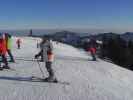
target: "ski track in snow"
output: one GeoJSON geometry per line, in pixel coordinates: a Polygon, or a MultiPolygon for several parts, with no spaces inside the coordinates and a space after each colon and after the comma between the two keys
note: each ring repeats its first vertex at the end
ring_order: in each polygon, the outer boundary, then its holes
{"type": "MultiPolygon", "coordinates": [[[[17,59],[18,58],[22,58],[15,61],[17,62],[8,64],[17,71],[9,71],[5,70],[0,72],[0,100],[132,100],[133,96],[133,77],[132,79],[133,73],[130,71],[125,69],[111,63],[106,62],[99,59],[98,60],[97,62],[89,61],[88,60],[92,58],[90,57],[82,51],[79,51],[79,50],[65,44],[63,44],[59,43],[58,45],[54,43],[55,60],[53,64],[53,68],[58,79],[58,80],[65,81],[70,83],[70,85],[57,84],[38,82],[37,82],[20,81],[16,79],[23,78],[27,78],[33,75],[36,76],[40,76],[41,78],[41,73],[38,67],[38,65],[36,61],[24,61],[21,59],[33,60],[34,56],[38,51],[36,47],[36,43],[37,39],[28,37],[23,37],[22,40],[22,47],[19,51],[16,47],[15,42],[16,38],[14,38],[13,53],[17,59]]],[[[41,62],[40,63],[45,73],[45,76],[47,76],[47,72],[44,66],[45,64],[41,62]]]]}

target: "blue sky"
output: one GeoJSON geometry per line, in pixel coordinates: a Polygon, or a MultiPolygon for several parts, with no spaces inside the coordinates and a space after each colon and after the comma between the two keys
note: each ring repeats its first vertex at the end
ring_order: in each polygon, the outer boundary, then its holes
{"type": "Polygon", "coordinates": [[[93,29],[118,30],[131,31],[133,30],[132,25],[133,27],[133,0],[0,0],[0,29],[19,29],[34,28],[38,29],[49,28],[80,28],[85,29],[83,28],[93,29]]]}

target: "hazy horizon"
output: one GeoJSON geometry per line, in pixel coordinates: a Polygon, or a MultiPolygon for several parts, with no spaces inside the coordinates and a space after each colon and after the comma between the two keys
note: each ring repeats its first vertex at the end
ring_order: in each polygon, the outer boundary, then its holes
{"type": "Polygon", "coordinates": [[[67,28],[61,29],[57,28],[53,28],[49,29],[51,28],[47,29],[34,29],[30,28],[28,29],[0,29],[0,32],[12,32],[10,33],[16,32],[14,33],[19,32],[19,33],[23,32],[21,33],[26,32],[28,34],[31,29],[32,29],[33,33],[34,33],[38,34],[37,33],[41,34],[46,33],[44,34],[49,34],[62,31],[69,31],[79,33],[85,33],[92,34],[103,33],[107,33],[111,32],[116,33],[120,33],[121,34],[127,32],[133,32],[132,30],[128,31],[130,30],[125,31],[127,30],[123,31],[125,30],[121,31],[117,29],[107,29],[109,30],[105,29],[107,30],[103,29],[91,29],[87,28],[89,29],[85,28],[84,29],[82,28],[83,29],[77,28],[67,28]]]}

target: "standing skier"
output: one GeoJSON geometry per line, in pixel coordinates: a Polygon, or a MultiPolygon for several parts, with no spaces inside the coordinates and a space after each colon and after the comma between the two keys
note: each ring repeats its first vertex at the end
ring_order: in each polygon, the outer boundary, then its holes
{"type": "Polygon", "coordinates": [[[11,51],[11,46],[12,38],[10,34],[8,33],[3,34],[5,35],[6,43],[7,52],[10,58],[10,62],[15,62],[14,58],[11,51]]]}
{"type": "Polygon", "coordinates": [[[94,61],[96,61],[96,48],[97,44],[95,39],[91,39],[88,45],[89,45],[88,49],[86,50],[91,53],[92,59],[94,61]]]}
{"type": "Polygon", "coordinates": [[[1,66],[0,69],[1,70],[6,69],[10,69],[10,66],[9,68],[6,56],[7,51],[6,46],[6,41],[4,36],[2,35],[4,34],[0,34],[0,55],[2,59],[2,61],[4,64],[2,67],[1,64],[0,65],[1,66]]]}
{"type": "Polygon", "coordinates": [[[53,56],[53,46],[51,42],[48,38],[44,37],[43,38],[43,39],[41,43],[40,44],[40,49],[41,49],[39,53],[35,55],[35,59],[36,59],[40,56],[43,56],[43,59],[40,59],[44,61],[42,62],[45,62],[45,66],[49,74],[49,76],[43,80],[51,82],[57,81],[55,77],[54,72],[52,68],[53,56]]]}
{"type": "Polygon", "coordinates": [[[20,50],[20,48],[21,44],[20,46],[21,42],[21,39],[19,37],[16,42],[18,50],[19,48],[20,50]]]}
{"type": "Polygon", "coordinates": [[[91,46],[88,51],[90,51],[92,58],[93,61],[96,61],[96,48],[92,46],[91,46]]]}

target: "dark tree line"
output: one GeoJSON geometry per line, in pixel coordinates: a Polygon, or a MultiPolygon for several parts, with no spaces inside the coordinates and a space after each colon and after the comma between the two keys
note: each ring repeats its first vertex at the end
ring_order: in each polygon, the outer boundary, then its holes
{"type": "Polygon", "coordinates": [[[119,35],[115,38],[105,39],[107,38],[103,37],[103,45],[101,47],[101,52],[99,56],[102,58],[108,58],[116,64],[125,67],[123,68],[127,68],[133,70],[133,43],[132,41],[128,41],[128,42],[124,40],[119,36],[121,35],[119,35]]]}

